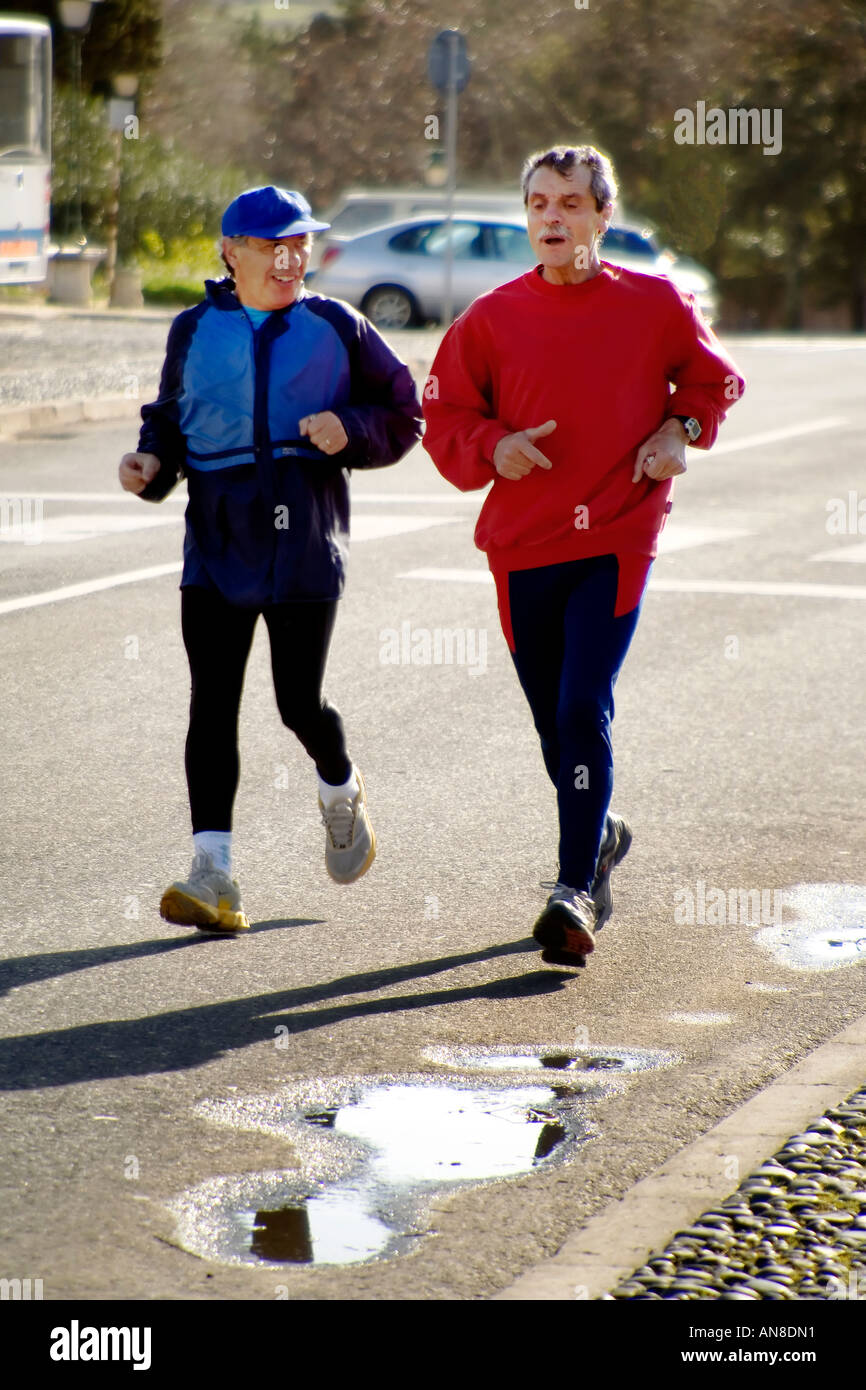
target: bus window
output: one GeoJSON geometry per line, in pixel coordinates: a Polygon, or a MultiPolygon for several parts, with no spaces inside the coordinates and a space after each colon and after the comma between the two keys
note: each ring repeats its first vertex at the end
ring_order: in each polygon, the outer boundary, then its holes
{"type": "Polygon", "coordinates": [[[41,21],[0,15],[0,283],[33,283],[46,279],[49,221],[50,159],[51,42],[49,26],[41,21]]]}

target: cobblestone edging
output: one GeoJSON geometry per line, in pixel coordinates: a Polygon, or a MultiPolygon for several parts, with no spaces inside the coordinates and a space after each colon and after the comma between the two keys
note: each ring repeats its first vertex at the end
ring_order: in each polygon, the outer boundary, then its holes
{"type": "Polygon", "coordinates": [[[734,1194],[674,1235],[668,1246],[600,1299],[820,1300],[850,1298],[866,1301],[866,1090],[865,1086],[789,1140],[742,1183],[734,1194]]]}

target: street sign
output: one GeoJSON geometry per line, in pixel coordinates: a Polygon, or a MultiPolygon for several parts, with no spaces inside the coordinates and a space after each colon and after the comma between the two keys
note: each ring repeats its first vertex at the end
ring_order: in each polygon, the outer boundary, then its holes
{"type": "Polygon", "coordinates": [[[456,44],[456,91],[461,94],[468,84],[471,68],[465,36],[457,30],[442,30],[433,40],[428,51],[428,74],[433,85],[440,91],[447,91],[449,80],[449,62],[452,43],[456,44]]]}

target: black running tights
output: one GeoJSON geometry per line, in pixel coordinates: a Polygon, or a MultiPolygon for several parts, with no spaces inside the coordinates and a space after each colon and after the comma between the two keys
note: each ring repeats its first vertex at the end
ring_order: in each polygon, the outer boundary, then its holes
{"type": "Polygon", "coordinates": [[[191,671],[190,719],[185,760],[193,833],[205,830],[231,830],[233,804],[239,779],[238,718],[245,669],[259,612],[263,614],[269,633],[274,690],[282,722],[297,735],[324,781],[337,785],[347,781],[351,771],[340,714],[322,695],[322,682],[338,601],[278,603],[260,610],[234,606],[214,590],[190,586],[182,589],[182,631],[191,671]]]}

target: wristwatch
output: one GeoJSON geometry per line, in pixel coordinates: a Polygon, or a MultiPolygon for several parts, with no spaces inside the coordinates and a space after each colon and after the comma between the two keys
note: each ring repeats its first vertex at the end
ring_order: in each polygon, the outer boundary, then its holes
{"type": "Polygon", "coordinates": [[[678,419],[682,424],[688,436],[690,444],[694,444],[700,436],[702,432],[702,428],[700,423],[696,418],[682,415],[675,415],[669,418],[678,419]]]}

